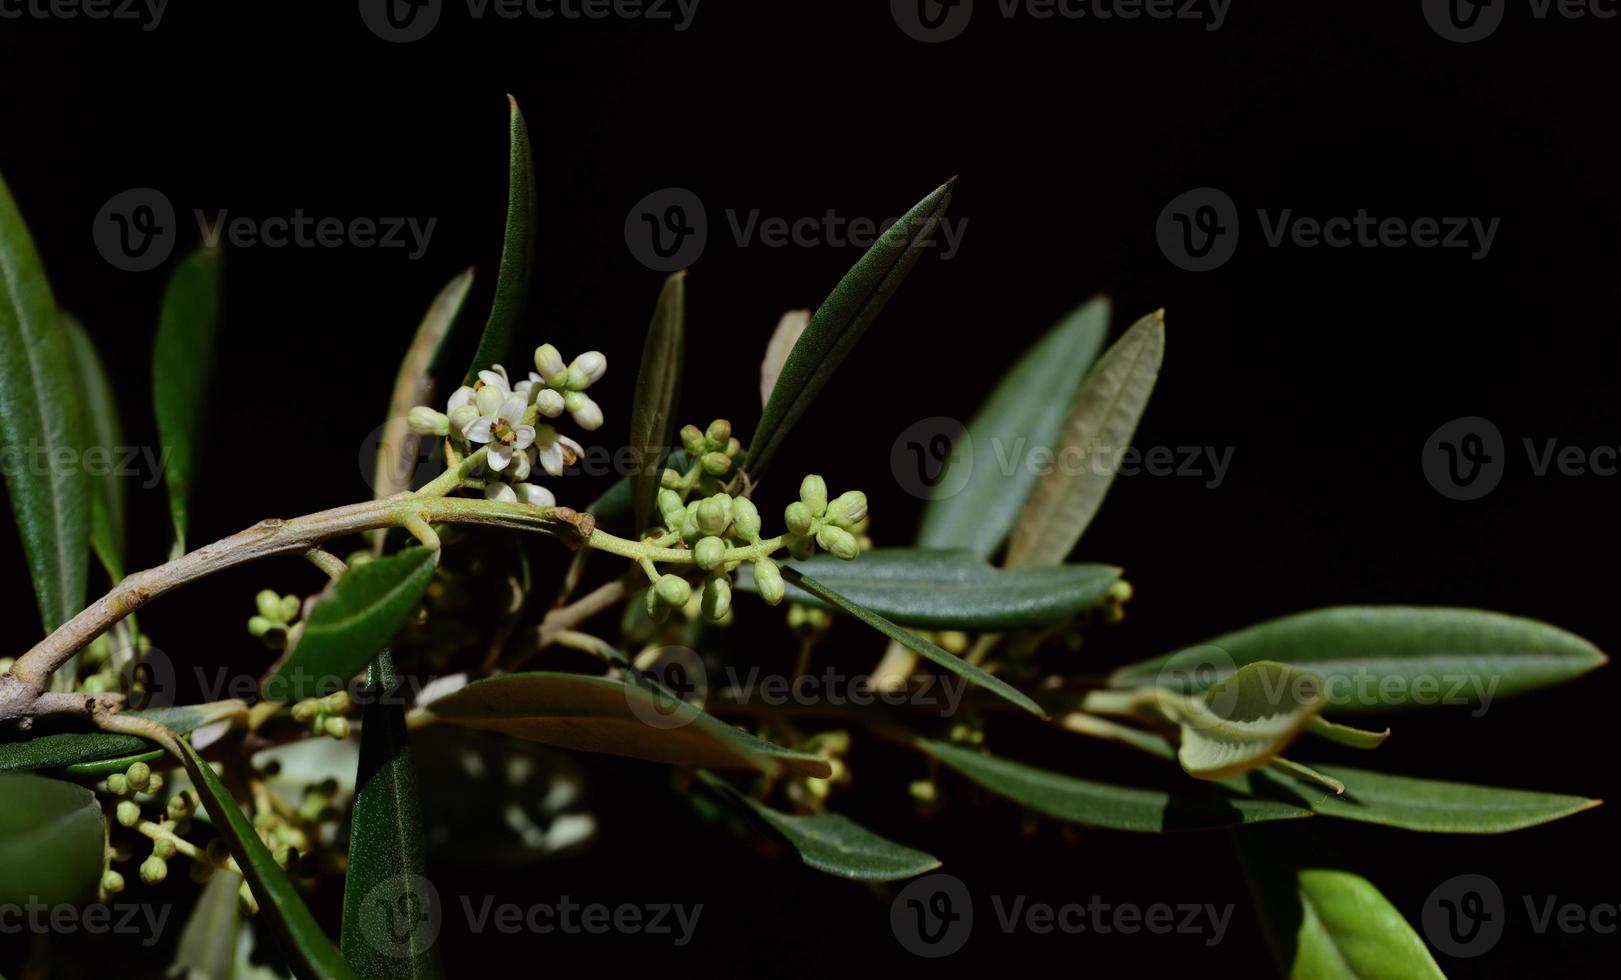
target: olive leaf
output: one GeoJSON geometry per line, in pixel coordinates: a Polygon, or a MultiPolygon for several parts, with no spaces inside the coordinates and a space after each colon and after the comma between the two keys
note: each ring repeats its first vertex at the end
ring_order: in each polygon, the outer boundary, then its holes
{"type": "Polygon", "coordinates": [[[1281,973],[1292,980],[1361,980],[1365,978],[1444,978],[1424,943],[1397,909],[1366,879],[1346,869],[1341,859],[1321,844],[1307,829],[1296,827],[1264,827],[1231,832],[1261,920],[1266,939],[1281,973]]]}
{"type": "Polygon", "coordinates": [[[102,810],[93,792],[76,784],[29,774],[0,774],[0,866],[0,906],[34,902],[60,906],[94,899],[102,872],[104,843],[102,810]]]}
{"type": "Polygon", "coordinates": [[[1196,690],[1254,661],[1273,660],[1306,668],[1323,680],[1326,706],[1337,712],[1352,712],[1444,704],[1488,705],[1491,700],[1569,681],[1605,663],[1607,658],[1589,642],[1567,631],[1533,620],[1471,609],[1374,606],[1327,608],[1272,620],[1215,638],[1208,643],[1120,668],[1109,679],[1114,687],[1166,684],[1184,692],[1196,690]]]}
{"type": "Polygon", "coordinates": [[[955,492],[930,501],[925,508],[917,543],[924,548],[965,548],[985,559],[997,551],[1014,527],[1040,475],[1036,467],[1027,464],[1033,454],[1054,451],[1064,430],[1066,417],[1079,394],[1108,331],[1111,304],[1101,296],[1071,312],[1025,352],[1005,374],[968,424],[966,444],[948,457],[934,485],[953,488],[955,492]],[[954,487],[958,468],[967,472],[959,490],[954,487]]]}
{"type": "Polygon", "coordinates": [[[938,741],[920,740],[917,744],[925,753],[986,789],[1058,820],[1119,830],[1150,833],[1228,827],[1251,822],[1303,818],[1312,814],[1303,806],[1222,793],[1183,794],[1100,783],[1042,769],[938,741]]]}
{"type": "Polygon", "coordinates": [[[760,365],[760,388],[762,409],[767,405],[792,349],[809,324],[812,314],[811,310],[794,310],[784,314],[770,337],[760,365]]]}
{"type": "MultiPolygon", "coordinates": [[[[419,324],[398,370],[378,448],[373,481],[375,499],[382,499],[410,489],[421,437],[411,431],[407,420],[411,408],[428,403],[433,394],[432,364],[437,358],[458,317],[473,280],[473,270],[469,269],[451,280],[437,295],[419,324]]],[[[376,549],[380,554],[385,535],[379,531],[375,537],[376,549]]]]}
{"type": "Polygon", "coordinates": [[[295,636],[292,647],[265,679],[260,687],[265,698],[281,702],[331,694],[361,672],[391,641],[414,613],[437,567],[439,551],[415,546],[395,555],[372,559],[346,572],[316,602],[295,636]]]}
{"type": "Polygon", "coordinates": [[[939,867],[941,862],[933,856],[884,838],[839,814],[826,812],[806,815],[785,814],[763,804],[709,773],[700,771],[699,778],[719,796],[753,817],[754,821],[796,852],[807,867],[849,880],[872,882],[889,882],[913,877],[939,867]]]}
{"type": "Polygon", "coordinates": [[[1008,566],[1060,564],[1069,555],[1101,506],[1152,393],[1163,358],[1165,335],[1163,310],[1140,319],[1096,362],[1066,422],[1054,456],[1069,461],[1065,466],[1054,467],[1037,482],[1014,529],[1005,562],[1008,566]]]}
{"type": "Polygon", "coordinates": [[[932,244],[932,237],[949,206],[954,187],[954,178],[930,193],[884,233],[842,279],[813,315],[809,324],[792,347],[766,405],[742,468],[753,477],[760,475],[787,436],[922,255],[932,244]]]}
{"type": "Polygon", "coordinates": [[[509,172],[507,212],[503,245],[493,304],[478,346],[464,379],[468,385],[476,379],[478,371],[505,360],[512,352],[519,324],[527,308],[534,260],[535,222],[535,200],[532,157],[527,127],[516,100],[509,95],[509,172]]]}
{"type": "MultiPolygon", "coordinates": [[[[73,354],[67,333],[61,327],[53,295],[30,234],[4,180],[0,178],[0,448],[7,458],[77,452],[86,444],[79,399],[71,396],[76,387],[73,354]]],[[[7,491],[34,586],[42,622],[47,633],[77,614],[84,604],[89,559],[90,492],[86,467],[76,465],[24,466],[3,466],[7,491]]]]}
{"type": "Polygon", "coordinates": [[[584,751],[599,752],[694,768],[753,769],[770,774],[786,770],[825,779],[832,773],[827,761],[817,756],[782,748],[727,724],[699,708],[652,685],[575,674],[538,672],[507,675],[476,681],[426,706],[427,716],[438,721],[499,732],[552,745],[584,751]]]}
{"type": "Polygon", "coordinates": [[[186,980],[229,980],[233,975],[236,961],[240,910],[239,890],[244,878],[228,870],[216,870],[203,889],[188,919],[176,948],[171,975],[186,980]]]}
{"type": "MultiPolygon", "coordinates": [[[[104,365],[84,327],[75,317],[63,314],[62,321],[70,343],[77,389],[82,397],[83,420],[86,440],[84,451],[105,453],[110,461],[119,448],[126,445],[117,398],[104,365]]],[[[91,479],[91,546],[112,582],[117,584],[125,575],[127,490],[118,467],[108,465],[100,476],[91,479]]]]}
{"type": "MultiPolygon", "coordinates": [[[[71,775],[94,775],[123,770],[135,761],[147,761],[162,755],[152,742],[138,736],[97,731],[45,733],[14,741],[0,741],[0,772],[61,769],[71,775]],[[110,759],[113,768],[103,770],[97,763],[110,759]]],[[[213,704],[124,712],[129,715],[158,722],[179,735],[185,735],[200,727],[235,715],[241,711],[240,702],[221,702],[213,704]]]]}
{"type": "MultiPolygon", "coordinates": [[[[1042,625],[1062,620],[1102,603],[1120,576],[1120,568],[1104,565],[1077,565],[1001,570],[968,551],[940,551],[882,548],[863,552],[857,561],[843,561],[827,554],[783,565],[808,574],[849,600],[898,624],[938,629],[1003,630],[1042,625]]],[[[825,608],[839,607],[794,585],[789,594],[794,601],[825,608]]],[[[756,592],[751,565],[738,569],[737,588],[756,592]]]]}
{"type": "Polygon", "coordinates": [[[162,304],[152,358],[153,406],[165,456],[164,475],[168,490],[176,553],[184,553],[189,521],[188,514],[208,412],[205,407],[220,318],[221,290],[221,259],[217,249],[203,248],[189,255],[175,270],[168,282],[162,304]]]}
{"type": "Polygon", "coordinates": [[[1311,723],[1323,706],[1322,683],[1315,675],[1275,662],[1265,661],[1248,665],[1197,695],[1181,696],[1161,691],[1160,707],[1180,728],[1181,741],[1177,759],[1188,773],[1202,779],[1219,780],[1265,766],[1280,753],[1311,723]]]}
{"type": "Polygon", "coordinates": [[[685,274],[683,270],[669,276],[664,283],[644,342],[631,416],[629,445],[636,455],[634,471],[631,476],[632,526],[637,529],[651,516],[662,470],[663,455],[669,448],[675,433],[675,415],[684,363],[685,329],[685,274]]]}

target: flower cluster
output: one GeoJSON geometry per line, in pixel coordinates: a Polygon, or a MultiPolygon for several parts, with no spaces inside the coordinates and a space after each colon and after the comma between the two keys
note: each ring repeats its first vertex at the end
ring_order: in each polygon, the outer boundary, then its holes
{"type": "Polygon", "coordinates": [[[585,391],[606,373],[606,357],[599,351],[588,351],[566,364],[557,348],[546,343],[534,351],[535,370],[515,383],[500,363],[478,372],[476,383],[460,388],[449,397],[445,413],[423,405],[411,409],[407,420],[412,431],[423,436],[448,437],[450,451],[459,458],[481,451],[485,453],[475,478],[481,481],[487,499],[555,507],[555,495],[529,478],[537,467],[554,478],[583,454],[583,446],[540,419],[557,418],[567,412],[582,429],[593,432],[603,424],[603,412],[585,391]]]}

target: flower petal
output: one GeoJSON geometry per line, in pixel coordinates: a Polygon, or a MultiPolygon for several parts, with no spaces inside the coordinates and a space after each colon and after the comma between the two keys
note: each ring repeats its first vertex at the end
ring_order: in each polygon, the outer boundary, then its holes
{"type": "Polygon", "coordinates": [[[560,476],[563,470],[564,462],[564,455],[562,447],[556,442],[538,448],[539,461],[543,469],[551,476],[560,476]]]}
{"type": "Polygon", "coordinates": [[[519,501],[535,506],[544,507],[551,507],[556,506],[556,499],[550,491],[539,485],[527,483],[519,483],[512,486],[519,501]]]}
{"type": "Polygon", "coordinates": [[[493,472],[499,472],[503,470],[510,464],[513,457],[513,450],[508,446],[498,443],[491,443],[487,457],[487,465],[493,472]]]}
{"type": "Polygon", "coordinates": [[[512,394],[504,400],[499,410],[499,417],[510,424],[516,424],[523,416],[527,407],[527,401],[523,396],[512,394]]]}
{"type": "Polygon", "coordinates": [[[502,404],[509,395],[504,388],[487,384],[478,390],[475,396],[475,403],[481,415],[493,418],[497,416],[502,404]]]}
{"type": "Polygon", "coordinates": [[[467,405],[473,404],[475,392],[471,386],[461,386],[450,397],[447,404],[447,413],[467,405]]]}
{"type": "Polygon", "coordinates": [[[467,425],[463,430],[463,436],[474,443],[489,443],[493,438],[492,434],[493,420],[487,416],[480,416],[467,425]]]}
{"type": "Polygon", "coordinates": [[[526,449],[534,443],[536,434],[535,428],[527,425],[520,425],[515,428],[515,440],[512,447],[520,451],[526,449]]]}

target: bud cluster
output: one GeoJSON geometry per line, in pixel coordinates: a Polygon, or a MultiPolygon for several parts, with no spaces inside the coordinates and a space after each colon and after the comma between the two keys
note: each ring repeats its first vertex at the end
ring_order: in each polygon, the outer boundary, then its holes
{"type": "Polygon", "coordinates": [[[302,606],[301,600],[295,595],[278,596],[274,591],[266,589],[259,592],[255,597],[257,613],[249,619],[247,626],[249,634],[260,639],[273,650],[282,650],[287,647],[290,631],[299,617],[302,606]]]}

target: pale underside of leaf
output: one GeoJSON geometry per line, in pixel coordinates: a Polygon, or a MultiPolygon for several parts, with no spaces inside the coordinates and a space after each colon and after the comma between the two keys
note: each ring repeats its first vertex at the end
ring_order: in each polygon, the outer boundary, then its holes
{"type": "MultiPolygon", "coordinates": [[[[422,438],[410,430],[407,419],[410,408],[429,404],[433,394],[432,365],[457,318],[473,281],[473,270],[469,269],[452,280],[438,293],[420,323],[398,371],[378,449],[374,477],[374,496],[379,500],[411,489],[410,483],[422,438]]],[[[385,535],[380,532],[374,538],[376,552],[381,553],[385,535]]]]}
{"type": "Polygon", "coordinates": [[[770,396],[776,385],[790,352],[810,322],[812,310],[791,310],[781,317],[768,342],[760,367],[760,388],[762,409],[769,402],[770,396]]]}

